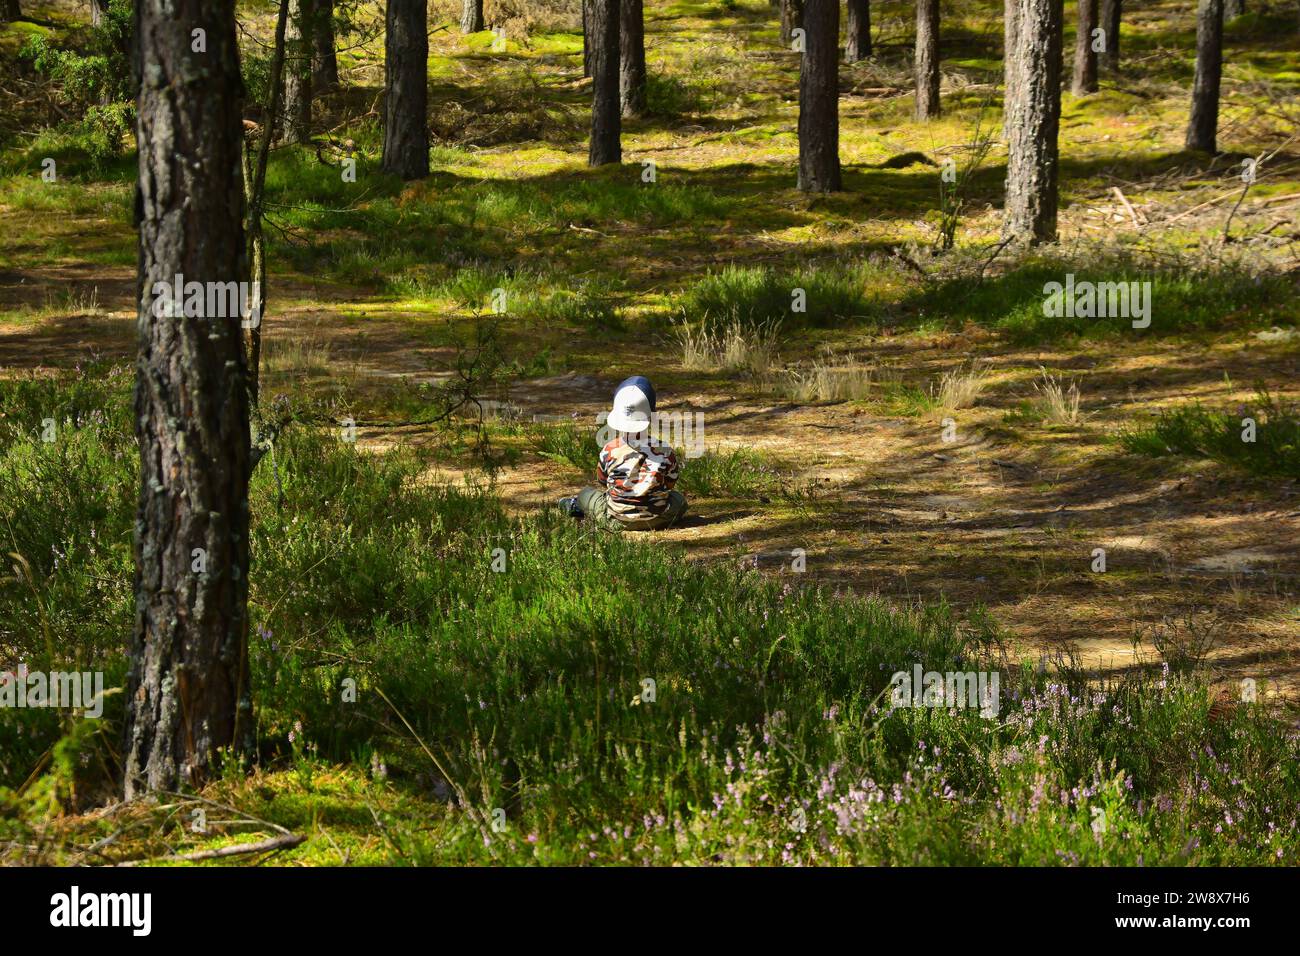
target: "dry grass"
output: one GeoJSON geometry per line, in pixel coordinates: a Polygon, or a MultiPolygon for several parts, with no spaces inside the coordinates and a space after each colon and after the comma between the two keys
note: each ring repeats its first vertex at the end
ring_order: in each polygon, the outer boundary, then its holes
{"type": "Polygon", "coordinates": [[[1077,424],[1081,421],[1080,406],[1080,393],[1077,382],[1060,379],[1050,374],[1044,369],[1040,369],[1043,381],[1034,383],[1034,388],[1039,396],[1039,403],[1047,420],[1056,424],[1077,424]]]}
{"type": "Polygon", "coordinates": [[[331,345],[322,339],[304,339],[281,336],[263,339],[262,372],[278,379],[291,379],[314,375],[325,375],[331,371],[331,345]]]}
{"type": "Polygon", "coordinates": [[[974,405],[987,384],[987,373],[973,364],[953,369],[944,373],[939,379],[936,387],[932,386],[931,393],[937,407],[952,410],[970,407],[974,405]]]}
{"type": "Polygon", "coordinates": [[[97,315],[102,311],[97,286],[90,289],[70,290],[66,291],[60,296],[56,297],[47,291],[44,316],[64,315],[71,316],[97,315]]]}
{"type": "Polygon", "coordinates": [[[786,394],[793,400],[802,402],[817,401],[857,400],[867,398],[873,384],[874,366],[864,364],[849,356],[835,357],[828,355],[821,359],[815,359],[808,368],[789,369],[785,383],[786,394]]]}
{"type": "Polygon", "coordinates": [[[766,322],[756,325],[746,325],[739,322],[734,322],[716,331],[694,329],[686,325],[677,326],[677,339],[682,352],[682,366],[689,370],[744,370],[758,377],[766,376],[777,363],[777,326],[775,322],[766,322]]]}

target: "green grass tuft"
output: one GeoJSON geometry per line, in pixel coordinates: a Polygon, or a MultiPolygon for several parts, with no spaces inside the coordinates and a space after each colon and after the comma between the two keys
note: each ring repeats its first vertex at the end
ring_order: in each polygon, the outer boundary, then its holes
{"type": "Polygon", "coordinates": [[[770,268],[729,265],[694,282],[679,298],[678,309],[684,320],[716,329],[735,323],[749,328],[776,322],[786,329],[803,326],[842,327],[875,317],[878,311],[867,293],[867,271],[862,267],[811,267],[793,274],[782,273],[770,268]]]}
{"type": "Polygon", "coordinates": [[[1121,445],[1130,452],[1157,457],[1176,454],[1210,459],[1235,466],[1251,474],[1263,477],[1300,478],[1300,415],[1295,407],[1284,406],[1263,392],[1252,407],[1243,406],[1235,412],[1216,412],[1199,404],[1187,405],[1163,411],[1154,423],[1128,428],[1120,436],[1121,445]]]}

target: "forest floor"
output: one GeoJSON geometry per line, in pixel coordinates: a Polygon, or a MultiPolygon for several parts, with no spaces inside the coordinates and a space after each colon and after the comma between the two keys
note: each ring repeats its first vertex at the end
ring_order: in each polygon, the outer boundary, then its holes
{"type": "MultiPolygon", "coordinates": [[[[405,187],[377,176],[373,109],[383,41],[364,37],[343,59],[350,90],[327,98],[320,157],[338,163],[347,137],[363,159],[354,185],[307,151],[282,151],[273,170],[272,308],[266,322],[268,394],[328,394],[361,421],[408,418],[402,383],[438,380],[478,308],[462,290],[497,274],[553,291],[580,288],[617,306],[616,324],[544,314],[499,319],[504,348],[531,369],[504,397],[528,414],[594,421],[622,377],[647,373],[658,385],[662,408],[704,412],[706,446],[753,451],[780,473],[783,496],[696,495],[684,525],[646,538],[706,561],[753,561],[773,575],[792,575],[792,551],[806,551],[805,581],[894,599],[983,607],[1025,655],[1074,653],[1085,667],[1108,671],[1159,659],[1153,642],[1162,633],[1212,643],[1208,661],[1222,680],[1251,676],[1290,693],[1300,689],[1300,485],[1294,480],[1256,477],[1204,458],[1138,458],[1117,446],[1117,433],[1189,400],[1234,409],[1264,390],[1287,403],[1300,399],[1300,337],[1294,293],[1187,329],[1156,307],[1148,334],[1015,336],[1000,319],[1026,304],[1015,276],[1028,262],[996,249],[1005,150],[997,138],[1001,38],[974,1],[945,9],[944,118],[927,126],[913,122],[907,76],[910,6],[878,3],[876,58],[842,69],[843,194],[809,199],[794,188],[797,55],[780,50],[767,2],[647,4],[647,47],[660,117],[628,122],[621,170],[584,168],[588,83],[580,79],[579,37],[546,24],[507,22],[505,51],[491,51],[492,34],[430,36],[434,175],[405,187]],[[852,258],[871,262],[877,315],[833,328],[787,330],[768,374],[687,368],[671,325],[695,284],[727,265],[816,270],[852,258]],[[873,368],[878,380],[860,401],[795,401],[782,390],[783,375],[826,353],[873,368]],[[991,153],[970,179],[955,252],[933,253],[940,166],[948,155],[962,162],[991,131],[991,153]],[[1045,369],[1079,384],[1080,419],[1056,424],[1042,414],[1035,386],[1045,369]],[[969,407],[943,408],[933,395],[941,376],[978,362],[984,388],[969,407]],[[999,312],[977,317],[958,298],[976,270],[1008,295],[999,312]],[[1106,572],[1092,570],[1096,548],[1106,549],[1106,572]],[[643,161],[654,160],[655,182],[642,183],[643,161]],[[956,440],[944,441],[943,419],[954,421],[956,440]]],[[[1086,271],[1109,256],[1192,271],[1222,263],[1264,276],[1295,276],[1300,157],[1294,130],[1297,38],[1279,42],[1275,19],[1255,15],[1230,25],[1219,158],[1182,152],[1190,11],[1162,2],[1125,16],[1125,71],[1090,98],[1066,96],[1062,133],[1062,245],[1053,269],[1086,271]],[[1242,158],[1263,156],[1259,181],[1235,210],[1242,158]]],[[[77,169],[54,189],[12,167],[0,191],[0,375],[132,358],[135,281],[129,171],[77,169]]],[[[523,447],[492,480],[511,510],[544,508],[593,476],[523,447]]],[[[433,437],[427,427],[362,427],[361,442],[376,448],[433,437]]],[[[480,475],[463,454],[439,469],[449,481],[480,475]]]]}

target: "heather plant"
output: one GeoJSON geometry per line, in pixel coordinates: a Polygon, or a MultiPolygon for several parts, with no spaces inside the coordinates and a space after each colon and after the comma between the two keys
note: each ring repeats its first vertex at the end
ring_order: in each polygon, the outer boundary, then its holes
{"type": "Polygon", "coordinates": [[[1120,443],[1128,451],[1155,457],[1178,455],[1212,459],[1261,477],[1300,478],[1300,416],[1296,409],[1263,392],[1251,404],[1244,404],[1234,411],[1216,411],[1195,402],[1163,410],[1153,422],[1131,426],[1120,433],[1120,443]]]}
{"type": "MultiPolygon", "coordinates": [[[[1001,659],[984,619],[963,620],[942,605],[900,608],[719,564],[694,565],[673,552],[583,527],[550,512],[511,517],[488,488],[431,481],[429,452],[412,445],[376,456],[340,438],[337,427],[298,422],[279,439],[279,485],[265,468],[254,473],[251,655],[261,772],[293,771],[282,803],[226,783],[251,812],[296,826],[301,800],[350,780],[351,802],[413,800],[424,823],[394,814],[382,818],[391,843],[373,859],[393,862],[1108,864],[1296,862],[1300,739],[1258,703],[1213,719],[1201,679],[1159,671],[1100,681],[1077,672],[1045,673],[1001,659]],[[995,719],[967,707],[894,705],[891,676],[919,664],[938,671],[1001,670],[1003,700],[995,719]]],[[[116,682],[122,679],[120,635],[129,625],[128,589],[95,590],[94,578],[126,581],[134,470],[118,412],[68,428],[50,448],[37,448],[18,426],[4,451],[7,480],[26,481],[25,526],[11,505],[3,527],[34,572],[0,583],[6,602],[36,629],[48,607],[52,663],[94,652],[116,682]],[[85,527],[114,540],[110,568],[95,565],[85,527]],[[56,466],[59,495],[41,494],[40,468],[56,466]],[[71,507],[98,509],[98,518],[60,514],[71,507]],[[57,555],[85,551],[71,567],[57,555]]],[[[60,785],[23,787],[34,765],[73,731],[45,710],[0,711],[10,833],[32,826],[112,779],[119,708],[109,707],[95,732],[78,731],[60,785]]],[[[728,488],[761,462],[712,451],[697,474],[728,488]]],[[[78,387],[43,386],[44,405],[73,408],[78,387]]]]}

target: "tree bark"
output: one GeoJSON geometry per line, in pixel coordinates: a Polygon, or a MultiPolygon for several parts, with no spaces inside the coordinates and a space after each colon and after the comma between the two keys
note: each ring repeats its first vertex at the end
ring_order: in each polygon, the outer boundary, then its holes
{"type": "Polygon", "coordinates": [[[1215,153],[1222,63],[1223,0],[1200,0],[1198,8],[1197,41],[1197,56],[1191,110],[1186,140],[1187,149],[1215,153]]]}
{"type": "Polygon", "coordinates": [[[253,740],[247,655],[249,423],[239,309],[203,296],[202,305],[173,309],[158,283],[238,283],[245,270],[241,195],[242,88],[233,0],[136,0],[136,26],[139,256],[135,416],[142,477],[135,530],[136,617],[130,644],[124,748],[124,792],[128,799],[145,793],[199,785],[211,774],[220,748],[247,749],[253,740]],[[197,59],[191,52],[191,30],[205,29],[207,51],[197,59]]]}
{"type": "Polygon", "coordinates": [[[1015,51],[1018,40],[1019,0],[1004,0],[1004,126],[1009,129],[1011,113],[1016,101],[1013,93],[1018,87],[1014,77],[1015,51]]]}
{"type": "Polygon", "coordinates": [[[1098,24],[1098,0],[1078,0],[1078,11],[1076,43],[1072,82],[1072,93],[1076,96],[1084,96],[1098,91],[1097,66],[1097,54],[1093,47],[1093,39],[1092,35],[1098,24]]]}
{"type": "Polygon", "coordinates": [[[467,34],[481,32],[484,28],[483,0],[463,0],[460,24],[461,32],[467,34]]]}
{"type": "Polygon", "coordinates": [[[594,45],[591,35],[591,24],[590,7],[593,0],[581,0],[583,43],[583,77],[593,77],[592,61],[594,53],[594,45]]]}
{"type": "Polygon", "coordinates": [[[853,63],[870,57],[872,52],[871,37],[870,0],[847,0],[847,11],[845,58],[846,62],[853,63]]]}
{"type": "Polygon", "coordinates": [[[643,116],[646,111],[646,64],[645,57],[643,0],[621,0],[620,17],[620,94],[622,106],[622,115],[629,118],[643,116]]]}
{"type": "Polygon", "coordinates": [[[789,49],[793,39],[793,30],[803,26],[804,0],[780,0],[780,38],[783,45],[789,49]]]}
{"type": "MultiPolygon", "coordinates": [[[[94,27],[100,26],[103,22],[108,11],[108,4],[107,0],[90,0],[91,25],[94,27]]],[[[13,0],[15,7],[16,7],[18,0],[13,0]]]]}
{"type": "Polygon", "coordinates": [[[0,0],[0,22],[15,22],[23,17],[19,0],[0,0]]]}
{"type": "Polygon", "coordinates": [[[381,169],[409,181],[427,177],[429,170],[429,146],[427,120],[427,74],[428,44],[426,20],[428,0],[388,0],[386,13],[385,124],[381,169]]]}
{"type": "Polygon", "coordinates": [[[284,142],[299,143],[310,139],[311,131],[313,31],[313,0],[285,0],[290,6],[286,37],[285,114],[284,125],[284,142]]]}
{"type": "Polygon", "coordinates": [[[1225,0],[1225,18],[1235,18],[1244,15],[1245,11],[1245,0],[1225,0]]]}
{"type": "Polygon", "coordinates": [[[805,31],[805,50],[801,62],[800,85],[800,107],[798,123],[799,155],[798,189],[808,192],[825,193],[841,190],[841,172],[838,151],[838,49],[839,9],[838,0],[806,0],[802,20],[805,31]]]}
{"type": "Polygon", "coordinates": [[[916,119],[923,121],[938,117],[940,113],[940,80],[938,38],[939,34],[939,0],[917,0],[915,71],[916,97],[916,119]]]}
{"type": "Polygon", "coordinates": [[[1101,55],[1101,61],[1107,71],[1112,72],[1117,72],[1119,68],[1120,44],[1120,31],[1122,0],[1102,0],[1100,18],[1104,34],[1105,48],[1101,55]]]}
{"type": "Polygon", "coordinates": [[[334,23],[334,10],[335,0],[314,0],[315,12],[313,23],[313,32],[312,83],[317,92],[336,86],[339,81],[334,23]]]}
{"type": "Polygon", "coordinates": [[[592,47],[593,106],[588,165],[595,166],[621,162],[620,48],[620,0],[589,0],[589,23],[592,47]]]}
{"type": "Polygon", "coordinates": [[[1015,35],[1008,72],[1006,130],[1008,141],[1008,163],[1004,217],[1004,236],[1014,241],[1036,243],[1055,241],[1057,234],[1058,178],[1058,144],[1063,33],[1063,0],[1010,0],[1016,8],[1008,22],[1015,35]]]}

